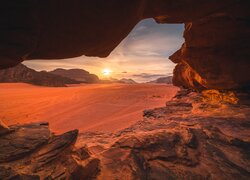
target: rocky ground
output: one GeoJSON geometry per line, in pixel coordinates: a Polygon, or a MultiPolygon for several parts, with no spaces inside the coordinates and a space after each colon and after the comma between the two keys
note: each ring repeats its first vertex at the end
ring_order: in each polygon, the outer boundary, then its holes
{"type": "Polygon", "coordinates": [[[82,148],[74,149],[73,146],[77,138],[78,132],[77,130],[71,131],[61,135],[56,136],[52,134],[48,128],[48,123],[34,123],[30,124],[13,126],[9,127],[9,132],[2,134],[0,138],[0,179],[67,179],[72,178],[77,180],[79,176],[83,179],[90,178],[96,175],[99,170],[98,169],[99,160],[91,157],[82,148]]]}
{"type": "MultiPolygon", "coordinates": [[[[233,92],[221,93],[212,90],[205,91],[201,94],[194,92],[182,90],[172,100],[167,102],[165,107],[144,111],[144,118],[130,127],[115,133],[87,132],[79,134],[76,142],[77,131],[73,131],[57,136],[50,132],[46,123],[13,126],[8,128],[2,125],[0,141],[0,179],[9,179],[13,178],[26,179],[47,179],[75,178],[80,179],[192,179],[249,179],[250,175],[250,108],[246,101],[239,101],[233,92]]],[[[245,94],[238,94],[242,98],[245,94]]]]}

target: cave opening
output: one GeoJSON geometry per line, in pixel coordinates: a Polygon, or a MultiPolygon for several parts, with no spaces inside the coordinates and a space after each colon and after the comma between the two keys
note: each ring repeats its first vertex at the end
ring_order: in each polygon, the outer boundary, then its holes
{"type": "Polygon", "coordinates": [[[63,132],[75,129],[82,131],[93,130],[99,130],[112,131],[127,127],[132,124],[141,119],[143,110],[163,106],[167,100],[174,96],[178,88],[172,85],[172,75],[175,64],[167,58],[180,48],[184,40],[182,36],[184,29],[184,24],[157,24],[152,18],[140,21],[129,34],[113,51],[108,57],[104,58],[82,56],[77,58],[54,60],[38,60],[24,61],[23,64],[29,68],[36,70],[38,74],[43,73],[30,80],[28,79],[34,75],[27,69],[14,70],[17,76],[28,76],[21,80],[15,79],[14,81],[27,83],[38,85],[34,90],[25,84],[9,85],[5,88],[7,92],[3,92],[1,106],[3,107],[2,120],[9,125],[21,122],[36,122],[42,120],[50,122],[50,128],[55,132],[63,132]],[[57,75],[85,83],[78,85],[70,82],[70,88],[42,88],[42,86],[60,86],[57,80],[47,76],[50,74],[57,75]],[[19,93],[14,93],[15,89],[19,89],[19,93]]]}
{"type": "Polygon", "coordinates": [[[86,1],[78,0],[62,0],[24,1],[13,0],[3,2],[0,18],[0,82],[0,116],[0,179],[160,179],[249,179],[250,119],[249,31],[250,17],[249,11],[250,1],[242,0],[176,0],[111,0],[107,1],[99,0],[86,1]],[[173,68],[171,61],[176,63],[172,85],[152,83],[117,82],[114,78],[135,78],[139,82],[151,81],[152,75],[169,75],[173,68]],[[181,47],[183,25],[173,25],[170,23],[185,23],[185,42],[181,47]],[[178,41],[173,36],[179,33],[180,44],[172,51],[171,47],[178,41]],[[78,79],[79,68],[81,73],[89,79],[78,79]],[[149,17],[159,22],[171,25],[157,25],[149,17]],[[92,70],[92,66],[98,67],[98,71],[92,70]],[[119,69],[120,77],[115,70],[119,69]],[[25,65],[17,64],[24,61],[25,65]],[[110,66],[117,61],[116,66],[110,66]],[[127,63],[124,59],[132,60],[127,63]],[[69,79],[68,74],[74,75],[69,79]],[[101,81],[95,74],[100,75],[101,81]],[[90,58],[89,56],[104,58],[90,58]],[[59,67],[56,72],[52,70],[59,67]],[[64,69],[78,68],[73,70],[64,69]]]}
{"type": "Polygon", "coordinates": [[[105,58],[91,57],[83,56],[69,59],[51,60],[50,61],[40,60],[24,61],[23,64],[35,70],[41,70],[50,71],[57,68],[61,68],[68,69],[77,68],[83,69],[98,76],[102,79],[132,79],[140,83],[149,82],[161,77],[172,76],[172,75],[175,64],[167,58],[179,49],[184,41],[183,37],[184,24],[158,24],[151,18],[140,21],[129,34],[112,52],[109,56],[105,58]],[[108,73],[104,71],[110,71],[108,73]]]}

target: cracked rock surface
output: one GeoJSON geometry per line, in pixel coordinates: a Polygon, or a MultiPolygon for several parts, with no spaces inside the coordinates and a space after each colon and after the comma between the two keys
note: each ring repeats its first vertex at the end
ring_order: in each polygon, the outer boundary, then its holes
{"type": "Polygon", "coordinates": [[[69,179],[75,177],[80,177],[84,179],[93,177],[98,173],[99,163],[97,159],[87,157],[83,159],[81,154],[88,153],[83,148],[80,155],[73,147],[77,137],[78,133],[77,129],[60,135],[53,135],[48,128],[48,123],[31,123],[33,124],[17,125],[9,127],[10,131],[5,134],[0,136],[0,179],[69,179]]]}
{"type": "Polygon", "coordinates": [[[227,94],[216,94],[219,92],[209,92],[210,96],[206,96],[194,92],[186,91],[180,91],[172,101],[167,102],[166,107],[163,107],[145,111],[143,120],[115,134],[89,132],[80,135],[76,146],[87,146],[92,155],[100,160],[101,167],[98,179],[181,179],[249,179],[250,175],[250,118],[249,114],[250,110],[249,106],[242,104],[233,104],[233,96],[229,102],[227,94]],[[224,96],[224,101],[217,101],[220,96],[224,96]]]}

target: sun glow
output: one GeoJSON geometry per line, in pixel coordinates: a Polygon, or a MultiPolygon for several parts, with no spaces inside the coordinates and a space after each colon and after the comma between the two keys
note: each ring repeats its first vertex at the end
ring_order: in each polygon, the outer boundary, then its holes
{"type": "Polygon", "coordinates": [[[110,69],[106,68],[102,70],[102,74],[105,76],[109,76],[112,72],[110,69]]]}

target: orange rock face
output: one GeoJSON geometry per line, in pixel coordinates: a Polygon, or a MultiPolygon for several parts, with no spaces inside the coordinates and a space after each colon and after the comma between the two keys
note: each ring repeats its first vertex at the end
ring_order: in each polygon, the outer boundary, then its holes
{"type": "Polygon", "coordinates": [[[142,1],[138,0],[112,0],[108,1],[96,0],[89,1],[71,0],[53,0],[35,1],[29,0],[21,3],[17,0],[12,1],[5,1],[1,7],[0,16],[1,25],[0,32],[0,36],[1,40],[0,45],[0,68],[4,68],[13,66],[26,59],[55,59],[75,57],[81,55],[105,57],[109,55],[114,48],[125,38],[136,24],[141,20],[147,18],[153,18],[160,23],[185,23],[186,27],[184,32],[185,42],[181,49],[169,58],[178,64],[175,70],[174,84],[196,89],[210,88],[217,89],[237,89],[248,88],[250,83],[250,69],[248,61],[250,56],[249,51],[249,24],[250,14],[249,12],[250,2],[243,0],[212,0],[208,1],[204,0],[197,1],[193,0],[180,0],[176,1],[170,0],[146,0],[142,1]]]}
{"type": "Polygon", "coordinates": [[[176,84],[197,89],[201,87],[209,89],[234,89],[249,88],[250,76],[249,72],[250,68],[249,64],[247,60],[250,54],[248,50],[249,31],[250,33],[249,24],[249,14],[246,8],[249,7],[249,3],[240,2],[232,5],[230,5],[221,10],[205,16],[194,21],[185,24],[185,30],[184,34],[185,42],[180,50],[170,57],[171,60],[178,63],[175,70],[175,76],[174,81],[176,84]]]}

